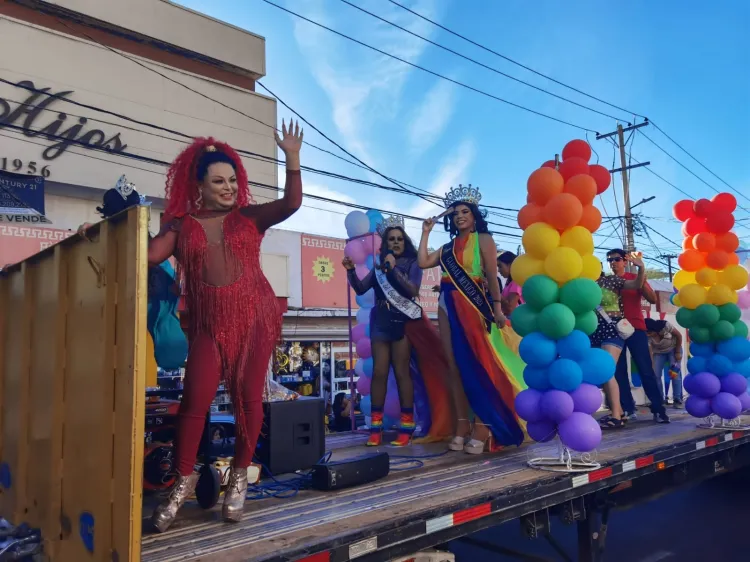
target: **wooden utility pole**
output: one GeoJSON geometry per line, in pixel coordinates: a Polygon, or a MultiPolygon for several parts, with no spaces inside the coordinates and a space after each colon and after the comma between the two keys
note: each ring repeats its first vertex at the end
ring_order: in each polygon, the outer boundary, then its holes
{"type": "Polygon", "coordinates": [[[625,146],[624,130],[621,124],[617,125],[617,133],[622,171],[621,175],[623,192],[626,235],[626,251],[631,252],[635,251],[632,213],[630,202],[629,180],[628,175],[625,146]]]}
{"type": "Polygon", "coordinates": [[[677,258],[679,256],[673,255],[661,255],[660,257],[667,260],[668,269],[668,273],[670,282],[672,282],[673,281],[673,277],[672,260],[677,258]]]}

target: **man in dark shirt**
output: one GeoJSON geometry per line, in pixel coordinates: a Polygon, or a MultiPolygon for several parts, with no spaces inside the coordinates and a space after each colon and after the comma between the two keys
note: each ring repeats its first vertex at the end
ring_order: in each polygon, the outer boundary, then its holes
{"type": "MultiPolygon", "coordinates": [[[[642,297],[651,303],[656,303],[655,293],[648,283],[644,283],[643,287],[639,290],[622,290],[622,299],[625,319],[630,322],[635,330],[633,334],[625,340],[625,346],[634,361],[640,375],[644,391],[649,401],[654,420],[658,423],[669,423],[669,418],[663,404],[663,396],[660,383],[654,371],[649,346],[649,341],[641,304],[642,297]]],[[[615,376],[620,388],[620,399],[623,410],[632,419],[636,418],[636,406],[632,394],[627,363],[627,353],[622,353],[618,361],[615,376]]],[[[626,271],[627,253],[621,249],[612,249],[607,254],[607,259],[613,274],[628,279],[635,279],[635,274],[626,271]]]]}

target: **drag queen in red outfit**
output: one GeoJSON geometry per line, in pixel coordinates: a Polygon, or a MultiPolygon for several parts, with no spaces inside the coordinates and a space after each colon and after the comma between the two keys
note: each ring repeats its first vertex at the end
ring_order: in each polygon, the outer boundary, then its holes
{"type": "Polygon", "coordinates": [[[150,242],[148,256],[150,265],[157,265],[173,254],[177,259],[179,277],[184,286],[188,323],[189,349],[176,443],[178,479],[169,497],[153,514],[152,523],[161,533],[171,525],[184,502],[194,492],[198,477],[194,467],[206,415],[222,379],[231,393],[236,424],[235,455],[223,506],[223,519],[236,522],[241,518],[248,485],[247,468],[251,463],[263,420],[262,395],[270,357],[281,332],[282,316],[273,291],[260,267],[260,244],[266,230],[291,216],[301,206],[302,196],[299,154],[303,137],[298,124],[290,123],[289,129],[282,123],[282,137],[276,136],[277,144],[286,156],[286,185],[283,198],[261,205],[252,204],[246,171],[238,154],[228,145],[210,138],[197,140],[177,157],[169,169],[166,188],[167,207],[161,233],[150,242]]]}

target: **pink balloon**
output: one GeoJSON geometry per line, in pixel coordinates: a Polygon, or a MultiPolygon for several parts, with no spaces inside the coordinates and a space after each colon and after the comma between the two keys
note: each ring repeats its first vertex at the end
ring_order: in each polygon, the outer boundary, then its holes
{"type": "Polygon", "coordinates": [[[355,270],[357,277],[361,280],[365,278],[368,274],[370,270],[368,269],[366,265],[356,265],[355,270]]]}
{"type": "Polygon", "coordinates": [[[357,265],[365,264],[368,254],[368,253],[360,239],[356,239],[348,242],[345,247],[344,254],[352,260],[357,265]]]}
{"type": "Polygon", "coordinates": [[[369,338],[362,338],[356,342],[356,351],[358,356],[362,359],[367,359],[372,357],[371,342],[369,338]]]}
{"type": "Polygon", "coordinates": [[[364,337],[366,333],[366,324],[357,324],[352,330],[352,336],[351,334],[352,341],[358,341],[364,337]]]}
{"type": "Polygon", "coordinates": [[[371,386],[371,378],[364,376],[360,376],[356,383],[357,392],[363,396],[367,396],[370,394],[371,386]]]}
{"type": "Polygon", "coordinates": [[[746,309],[750,308],[750,291],[745,290],[738,292],[738,305],[740,309],[746,309]]]}

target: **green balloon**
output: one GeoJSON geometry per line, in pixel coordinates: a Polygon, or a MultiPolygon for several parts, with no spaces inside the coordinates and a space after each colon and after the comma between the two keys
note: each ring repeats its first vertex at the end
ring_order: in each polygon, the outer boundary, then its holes
{"type": "Polygon", "coordinates": [[[524,337],[530,333],[538,331],[538,324],[537,320],[539,315],[529,304],[524,304],[517,307],[511,314],[511,324],[513,329],[519,336],[524,337]]]}
{"type": "Polygon", "coordinates": [[[725,320],[720,320],[713,325],[710,329],[711,336],[714,341],[721,341],[729,339],[734,336],[735,330],[734,325],[730,323],[725,320]]]}
{"type": "Polygon", "coordinates": [[[579,278],[567,282],[560,290],[560,302],[567,306],[575,314],[579,314],[593,310],[600,305],[602,298],[602,291],[596,282],[585,278],[579,278]]]}
{"type": "Polygon", "coordinates": [[[684,308],[679,308],[676,314],[676,320],[678,324],[684,328],[688,329],[692,327],[695,323],[694,317],[694,313],[692,310],[682,307],[684,308]]]}
{"type": "Polygon", "coordinates": [[[748,325],[741,321],[738,321],[733,324],[734,330],[734,337],[740,337],[746,339],[748,338],[748,325]]]}
{"type": "Polygon", "coordinates": [[[705,327],[710,327],[717,323],[720,319],[720,313],[717,306],[709,304],[701,304],[693,311],[693,320],[694,324],[705,327]]]}
{"type": "Polygon", "coordinates": [[[696,327],[689,329],[689,335],[692,342],[703,344],[708,343],[712,341],[711,337],[711,333],[709,329],[704,327],[700,327],[696,326],[696,327]]]}
{"type": "Polygon", "coordinates": [[[725,320],[733,324],[739,321],[741,317],[741,310],[736,304],[732,303],[728,303],[718,307],[719,312],[721,320],[725,320]]]}
{"type": "Polygon", "coordinates": [[[549,277],[544,275],[535,275],[526,280],[523,286],[523,297],[526,303],[530,305],[535,311],[542,311],[547,305],[558,302],[559,289],[557,283],[549,277]]]}
{"type": "Polygon", "coordinates": [[[583,332],[587,335],[591,335],[596,331],[598,324],[597,312],[591,310],[575,316],[575,329],[583,332]]]}
{"type": "Polygon", "coordinates": [[[538,320],[539,329],[548,337],[552,339],[559,339],[565,337],[575,329],[576,319],[571,309],[560,303],[553,303],[546,306],[539,315],[538,320]]]}

